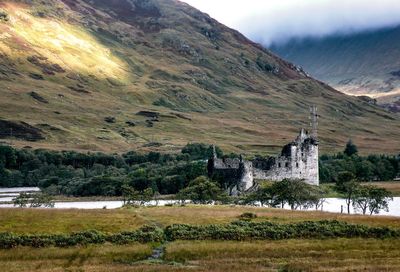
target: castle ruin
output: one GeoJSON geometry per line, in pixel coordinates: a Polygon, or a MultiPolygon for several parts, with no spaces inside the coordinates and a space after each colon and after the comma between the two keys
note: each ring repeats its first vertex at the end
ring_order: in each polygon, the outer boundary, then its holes
{"type": "Polygon", "coordinates": [[[318,137],[317,133],[318,117],[316,107],[311,107],[311,133],[302,128],[296,139],[283,147],[280,155],[275,157],[258,157],[250,161],[246,161],[242,157],[233,159],[229,158],[222,159],[217,157],[214,148],[214,156],[208,160],[208,175],[211,177],[224,180],[227,189],[230,195],[239,195],[248,191],[257,186],[255,180],[261,180],[280,181],[284,179],[300,179],[309,184],[314,185],[319,185],[319,172],[318,137]]]}

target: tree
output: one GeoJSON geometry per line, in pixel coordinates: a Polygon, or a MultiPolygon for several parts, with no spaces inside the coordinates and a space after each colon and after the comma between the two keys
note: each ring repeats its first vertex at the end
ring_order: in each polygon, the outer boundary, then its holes
{"type": "Polygon", "coordinates": [[[13,198],[13,202],[14,206],[17,206],[23,208],[28,206],[28,205],[32,208],[37,208],[41,207],[52,208],[56,205],[55,204],[52,197],[50,195],[40,192],[36,192],[38,193],[30,193],[32,194],[26,193],[22,193],[14,199],[13,198]]]}
{"type": "Polygon", "coordinates": [[[42,192],[38,193],[31,194],[30,203],[30,207],[35,208],[45,207],[46,208],[54,208],[55,204],[52,196],[48,195],[49,194],[41,193],[42,192]]]}
{"type": "Polygon", "coordinates": [[[154,203],[155,201],[155,206],[158,206],[159,205],[159,201],[161,197],[161,195],[158,191],[154,191],[153,197],[154,203]]]}
{"type": "Polygon", "coordinates": [[[312,203],[315,207],[316,210],[319,210],[319,208],[322,208],[324,203],[326,202],[325,196],[327,195],[328,191],[328,189],[323,189],[320,187],[314,186],[313,190],[311,193],[310,203],[312,203]]]}
{"type": "Polygon", "coordinates": [[[151,201],[153,199],[154,193],[152,188],[148,188],[140,192],[139,201],[141,206],[143,206],[147,203],[151,201]]]}
{"type": "Polygon", "coordinates": [[[361,210],[363,214],[364,216],[369,206],[369,190],[370,188],[366,186],[365,187],[361,186],[353,197],[353,206],[355,210],[361,210]]]}
{"type": "Polygon", "coordinates": [[[30,200],[31,196],[27,193],[20,193],[20,195],[13,199],[13,205],[22,208],[27,207],[27,206],[30,202],[30,200]]]}
{"type": "Polygon", "coordinates": [[[101,176],[95,177],[88,179],[83,180],[83,181],[78,183],[74,191],[74,195],[81,196],[100,196],[98,195],[107,196],[114,196],[121,195],[121,187],[123,183],[123,178],[118,177],[118,173],[110,173],[110,176],[115,176],[113,177],[101,176]]]}
{"type": "Polygon", "coordinates": [[[374,164],[367,160],[361,160],[356,164],[357,170],[357,177],[364,181],[368,181],[373,179],[374,169],[374,164]]]}
{"type": "Polygon", "coordinates": [[[376,164],[376,174],[380,181],[386,181],[391,180],[395,178],[397,173],[396,173],[394,168],[392,164],[385,158],[380,158],[380,159],[376,164]]]}
{"type": "Polygon", "coordinates": [[[339,173],[337,182],[335,188],[338,192],[343,194],[346,202],[348,215],[349,213],[350,215],[350,207],[354,198],[358,192],[360,188],[360,184],[359,183],[355,178],[353,174],[349,172],[342,172],[340,173],[339,173]]]}
{"type": "Polygon", "coordinates": [[[133,188],[126,184],[124,184],[121,186],[121,190],[123,199],[123,205],[129,204],[130,200],[132,200],[132,196],[133,196],[135,192],[134,188],[133,188]]]}
{"type": "Polygon", "coordinates": [[[17,157],[16,156],[15,151],[12,147],[3,145],[0,144],[0,167],[2,166],[5,168],[12,168],[16,166],[16,161],[17,157]]]}
{"type": "MultiPolygon", "coordinates": [[[[182,154],[189,154],[191,159],[198,160],[203,159],[207,159],[213,156],[213,148],[212,146],[200,143],[189,143],[181,150],[182,154]]],[[[215,150],[216,152],[218,157],[222,157],[223,153],[221,149],[217,146],[215,146],[215,150]]]]}
{"type": "Polygon", "coordinates": [[[208,204],[214,201],[218,200],[223,193],[216,183],[212,182],[205,176],[200,176],[189,183],[189,186],[186,188],[181,190],[178,194],[178,198],[183,200],[190,199],[193,203],[198,204],[208,204]]]}
{"type": "Polygon", "coordinates": [[[147,203],[151,201],[154,195],[153,189],[149,188],[144,189],[146,190],[138,191],[131,187],[125,184],[122,187],[122,192],[124,205],[128,205],[137,204],[141,206],[143,206],[147,203]]]}
{"type": "Polygon", "coordinates": [[[272,206],[273,194],[273,192],[271,188],[272,187],[272,183],[264,183],[259,187],[257,191],[251,193],[245,196],[244,203],[249,204],[255,205],[256,202],[260,202],[261,206],[268,205],[272,206]]]}
{"type": "Polygon", "coordinates": [[[299,208],[309,208],[320,202],[323,195],[322,191],[316,186],[309,185],[302,180],[296,179],[285,179],[281,181],[273,183],[271,187],[267,191],[260,194],[260,196],[266,196],[265,200],[270,199],[270,205],[273,206],[281,205],[283,207],[286,202],[293,211],[299,208]]]}
{"type": "Polygon", "coordinates": [[[367,210],[369,210],[371,216],[373,213],[378,214],[382,210],[388,211],[388,202],[393,199],[390,192],[385,189],[374,186],[362,186],[358,191],[354,197],[353,203],[354,209],[361,210],[364,215],[366,214],[367,210]]]}
{"type": "Polygon", "coordinates": [[[344,152],[344,154],[345,154],[350,157],[350,156],[354,155],[358,153],[358,149],[356,145],[354,144],[353,143],[351,139],[347,142],[344,152]]]}

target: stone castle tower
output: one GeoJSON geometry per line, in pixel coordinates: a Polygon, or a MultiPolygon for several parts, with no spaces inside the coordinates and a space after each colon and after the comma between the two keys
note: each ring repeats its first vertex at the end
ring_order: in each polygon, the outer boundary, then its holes
{"type": "Polygon", "coordinates": [[[285,179],[300,179],[309,184],[314,185],[319,185],[319,166],[318,135],[317,131],[318,123],[317,107],[312,107],[310,112],[311,126],[311,134],[302,128],[296,139],[282,148],[281,154],[275,157],[271,157],[257,158],[251,161],[245,161],[242,157],[233,159],[218,159],[214,151],[214,156],[208,161],[208,172],[210,177],[217,176],[225,181],[228,192],[232,195],[237,195],[247,191],[256,185],[255,180],[264,180],[279,181],[285,179]]]}

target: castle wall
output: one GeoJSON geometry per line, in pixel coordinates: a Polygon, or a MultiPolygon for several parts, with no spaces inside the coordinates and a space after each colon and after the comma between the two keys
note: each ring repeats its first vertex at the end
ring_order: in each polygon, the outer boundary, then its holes
{"type": "Polygon", "coordinates": [[[314,137],[309,135],[303,129],[296,140],[283,148],[281,155],[275,158],[258,158],[253,161],[243,161],[242,157],[239,159],[219,159],[215,157],[209,161],[211,168],[208,173],[211,176],[215,174],[223,176],[228,184],[228,190],[231,195],[238,195],[251,189],[254,185],[254,179],[259,179],[275,181],[280,181],[284,179],[302,179],[307,183],[313,185],[319,185],[319,165],[318,142],[314,137]]]}
{"type": "Polygon", "coordinates": [[[280,181],[284,179],[304,179],[308,183],[312,185],[319,185],[318,149],[318,145],[314,144],[299,144],[301,143],[291,145],[290,150],[290,156],[280,156],[276,158],[276,162],[268,172],[260,169],[253,169],[254,177],[256,179],[262,179],[274,181],[280,181]]]}

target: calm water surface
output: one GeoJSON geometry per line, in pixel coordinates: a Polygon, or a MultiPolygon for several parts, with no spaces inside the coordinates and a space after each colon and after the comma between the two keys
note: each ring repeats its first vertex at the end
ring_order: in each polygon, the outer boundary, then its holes
{"type": "MultiPolygon", "coordinates": [[[[55,202],[55,209],[104,209],[102,208],[110,209],[114,209],[122,207],[123,203],[122,201],[84,201],[80,202],[55,202]]],[[[11,202],[13,198],[22,192],[33,192],[40,191],[40,189],[35,187],[27,187],[23,188],[0,188],[0,208],[8,208],[15,207],[11,204],[3,203],[6,202],[11,202]]],[[[343,211],[346,212],[347,211],[347,207],[344,199],[334,198],[327,198],[322,208],[318,209],[326,212],[341,213],[341,206],[343,206],[343,211]]],[[[396,197],[391,201],[389,203],[389,212],[381,211],[379,215],[396,216],[400,216],[400,197],[396,197]]],[[[176,200],[161,200],[157,202],[159,206],[164,206],[167,204],[173,204],[179,202],[176,200]]],[[[145,204],[148,206],[154,206],[157,204],[155,201],[151,201],[145,204]]],[[[351,207],[351,213],[357,213],[351,207]]],[[[290,209],[287,205],[284,209],[290,209]]],[[[312,208],[308,210],[316,210],[312,208]]]]}

